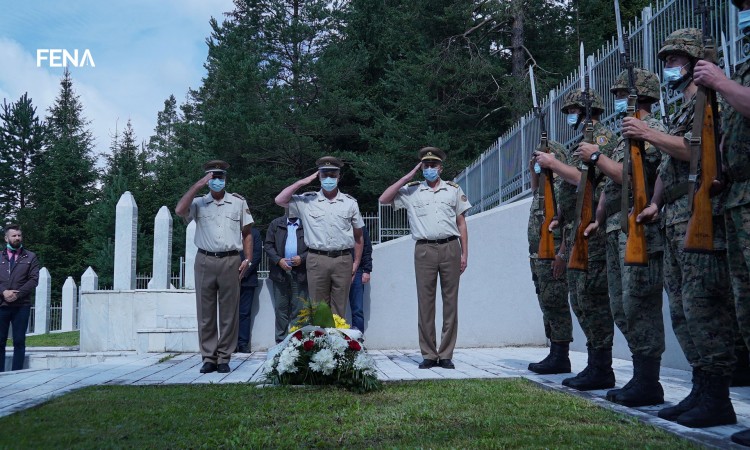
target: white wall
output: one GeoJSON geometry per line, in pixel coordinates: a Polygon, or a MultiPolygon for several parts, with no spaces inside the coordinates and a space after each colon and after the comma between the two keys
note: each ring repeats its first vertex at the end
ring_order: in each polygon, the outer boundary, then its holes
{"type": "MultiPolygon", "coordinates": [[[[527,228],[530,198],[468,217],[469,255],[468,268],[462,276],[459,292],[459,330],[457,347],[495,347],[511,345],[545,345],[545,339],[541,314],[531,278],[528,260],[527,228]]],[[[99,291],[82,294],[81,317],[81,351],[135,350],[138,330],[165,327],[165,316],[183,315],[195,316],[195,292],[186,290],[140,291],[99,291]]],[[[413,262],[414,240],[409,236],[374,246],[372,281],[365,291],[365,331],[367,347],[375,349],[402,348],[418,348],[417,321],[417,302],[413,262]]],[[[271,280],[264,280],[257,291],[253,309],[252,349],[264,349],[274,345],[274,322],[271,301],[271,280]]],[[[664,309],[665,327],[667,331],[667,350],[662,365],[678,368],[689,368],[675,340],[665,299],[664,309]]],[[[614,353],[616,357],[629,359],[630,355],[623,337],[617,330],[614,353]]],[[[585,338],[574,317],[574,350],[585,351],[585,338]]],[[[436,320],[437,335],[440,336],[442,311],[439,293],[436,320]]]]}

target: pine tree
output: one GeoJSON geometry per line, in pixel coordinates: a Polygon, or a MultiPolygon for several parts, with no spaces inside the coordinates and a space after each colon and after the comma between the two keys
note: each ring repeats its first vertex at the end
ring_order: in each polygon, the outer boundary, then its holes
{"type": "Polygon", "coordinates": [[[3,182],[0,186],[0,216],[7,222],[16,218],[17,212],[27,207],[30,184],[29,174],[34,170],[38,160],[38,153],[42,150],[44,135],[44,125],[36,114],[36,108],[32,105],[32,101],[25,92],[16,103],[9,104],[4,99],[0,116],[0,178],[3,182]]]}
{"type": "Polygon", "coordinates": [[[43,265],[50,270],[55,288],[60,287],[67,276],[79,277],[87,267],[89,254],[83,242],[88,238],[85,225],[98,192],[96,188],[97,174],[92,153],[93,139],[83,115],[83,106],[73,88],[73,81],[67,70],[60,82],[60,92],[53,105],[49,108],[46,123],[45,145],[30,176],[29,201],[34,207],[22,210],[18,217],[24,228],[26,243],[38,253],[43,265]]]}

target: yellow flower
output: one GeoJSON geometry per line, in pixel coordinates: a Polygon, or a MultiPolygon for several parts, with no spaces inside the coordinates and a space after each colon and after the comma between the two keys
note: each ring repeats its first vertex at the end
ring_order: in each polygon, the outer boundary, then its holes
{"type": "Polygon", "coordinates": [[[295,326],[290,327],[289,332],[292,333],[296,332],[298,330],[302,328],[300,327],[295,325],[295,326]]]}
{"type": "Polygon", "coordinates": [[[349,329],[351,325],[347,324],[347,323],[345,319],[336,314],[333,314],[334,321],[335,323],[335,327],[338,329],[349,329]]]}

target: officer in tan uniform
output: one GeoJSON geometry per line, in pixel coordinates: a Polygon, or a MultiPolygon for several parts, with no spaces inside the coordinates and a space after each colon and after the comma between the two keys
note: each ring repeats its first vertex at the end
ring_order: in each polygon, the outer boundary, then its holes
{"type": "Polygon", "coordinates": [[[230,373],[229,361],[232,353],[237,345],[240,286],[239,280],[250,263],[248,259],[240,261],[239,250],[243,249],[245,255],[253,255],[253,241],[251,231],[253,220],[245,199],[238,195],[225,192],[226,169],[230,167],[225,161],[213,160],[204,165],[206,175],[198,181],[185,193],[176,206],[175,213],[188,222],[196,220],[195,244],[198,248],[194,266],[195,274],[199,343],[204,364],[200,370],[201,373],[219,372],[230,373]],[[202,197],[197,195],[206,185],[211,191],[202,197]],[[218,328],[217,323],[217,304],[218,308],[218,328]]]}
{"type": "Polygon", "coordinates": [[[309,294],[312,300],[323,300],[330,305],[334,314],[345,317],[351,283],[360,263],[364,243],[362,230],[364,224],[356,199],[338,190],[338,182],[343,163],[335,157],[327,156],[316,160],[318,171],[303,179],[299,180],[286,188],[274,199],[277,205],[289,208],[289,215],[301,218],[305,230],[304,239],[309,251],[306,262],[308,287],[309,294]],[[298,189],[311,183],[316,178],[320,178],[321,190],[297,195],[293,195],[298,189]],[[354,257],[350,251],[354,247],[354,257]]]}
{"type": "Polygon", "coordinates": [[[439,178],[443,168],[442,163],[446,156],[440,148],[426,147],[419,151],[420,163],[410,172],[388,188],[379,198],[380,203],[393,204],[396,209],[407,208],[412,237],[416,240],[414,258],[418,300],[418,323],[420,347],[423,359],[418,368],[426,369],[438,366],[448,369],[454,369],[452,358],[457,336],[457,307],[459,282],[460,276],[467,267],[468,251],[468,234],[464,214],[471,206],[459,185],[439,178]],[[435,314],[436,288],[438,275],[440,276],[441,292],[443,303],[443,323],[440,348],[436,346],[435,314]],[[409,182],[421,168],[426,181],[409,182]]]}

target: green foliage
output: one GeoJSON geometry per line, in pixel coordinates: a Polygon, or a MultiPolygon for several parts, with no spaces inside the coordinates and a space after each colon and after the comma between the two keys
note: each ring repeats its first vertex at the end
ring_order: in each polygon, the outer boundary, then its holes
{"type": "MultiPolygon", "coordinates": [[[[539,388],[525,379],[497,379],[493,380],[453,380],[389,383],[382,390],[362,395],[331,387],[291,388],[256,388],[247,384],[170,386],[96,386],[59,397],[39,407],[15,413],[0,419],[0,447],[21,448],[359,448],[618,448],[691,449],[697,445],[625,415],[602,408],[582,398],[539,388]]],[[[162,364],[178,364],[173,359],[162,364]]]]}
{"type": "Polygon", "coordinates": [[[60,93],[48,112],[44,148],[37,153],[38,160],[34,169],[29,175],[29,205],[19,212],[19,221],[24,230],[25,240],[30,248],[37,252],[42,265],[49,269],[53,282],[53,289],[59,289],[67,276],[79,277],[85,271],[90,253],[84,244],[87,237],[85,225],[98,193],[96,188],[97,174],[92,153],[93,143],[91,133],[87,128],[88,123],[83,116],[83,106],[74,91],[70,73],[66,71],[60,83],[60,93]]]}

